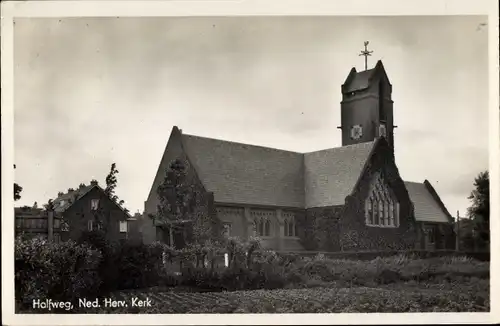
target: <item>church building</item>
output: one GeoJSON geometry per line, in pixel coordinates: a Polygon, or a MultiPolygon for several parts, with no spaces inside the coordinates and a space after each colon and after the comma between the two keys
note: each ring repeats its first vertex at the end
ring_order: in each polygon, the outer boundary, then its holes
{"type": "MultiPolygon", "coordinates": [[[[391,84],[381,61],[377,61],[375,68],[359,72],[352,68],[341,88],[342,100],[340,109],[342,146],[306,153],[301,153],[196,136],[183,133],[177,126],[173,128],[145,205],[145,216],[156,213],[158,202],[156,190],[163,180],[170,163],[177,159],[187,162],[191,181],[204,195],[197,215],[218,223],[207,224],[215,228],[212,234],[220,234],[247,239],[252,236],[258,236],[265,247],[280,251],[345,251],[431,249],[454,249],[453,219],[429,182],[405,182],[399,174],[394,155],[394,116],[391,84]]],[[[153,220],[146,217],[142,228],[144,243],[169,240],[153,220]]]]}

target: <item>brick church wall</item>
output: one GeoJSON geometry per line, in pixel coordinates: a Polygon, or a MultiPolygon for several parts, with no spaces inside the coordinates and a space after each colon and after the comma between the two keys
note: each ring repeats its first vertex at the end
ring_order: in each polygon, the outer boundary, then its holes
{"type": "Polygon", "coordinates": [[[301,214],[296,215],[296,222],[297,220],[300,241],[305,250],[322,251],[340,251],[339,234],[339,225],[338,223],[344,206],[331,206],[329,207],[325,207],[309,208],[301,214]]]}
{"type": "Polygon", "coordinates": [[[202,238],[219,238],[221,235],[221,227],[220,222],[217,217],[213,194],[209,192],[207,192],[197,175],[196,170],[189,160],[183,149],[180,131],[175,127],[171,135],[163,158],[159,168],[158,174],[155,178],[152,191],[145,203],[145,218],[142,228],[143,239],[144,243],[150,243],[156,241],[165,241],[165,234],[158,230],[151,219],[147,216],[150,214],[156,214],[159,201],[156,192],[157,187],[163,182],[166,171],[172,161],[178,159],[185,162],[188,170],[187,175],[188,183],[194,185],[197,194],[196,203],[192,214],[194,221],[194,225],[188,234],[189,240],[193,240],[197,233],[200,239],[200,232],[202,238]]]}
{"type": "Polygon", "coordinates": [[[361,179],[352,195],[347,197],[345,210],[341,217],[339,225],[340,241],[340,246],[342,251],[367,250],[405,250],[414,248],[417,240],[417,227],[414,215],[414,210],[413,205],[395,164],[392,153],[386,142],[379,142],[379,143],[361,179]],[[369,194],[370,184],[376,171],[382,171],[385,176],[386,180],[398,199],[399,203],[399,227],[372,227],[366,225],[365,216],[365,201],[369,194]]]}
{"type": "Polygon", "coordinates": [[[216,207],[217,215],[222,224],[229,223],[231,227],[229,236],[233,237],[237,237],[241,239],[246,239],[248,235],[248,229],[245,217],[245,207],[218,206],[216,207]]]}
{"type": "Polygon", "coordinates": [[[418,241],[417,240],[418,249],[439,250],[454,250],[456,245],[455,242],[455,233],[453,224],[441,223],[419,222],[418,223],[420,229],[418,241]],[[435,243],[431,246],[426,243],[426,238],[424,230],[429,227],[434,229],[435,243]]]}

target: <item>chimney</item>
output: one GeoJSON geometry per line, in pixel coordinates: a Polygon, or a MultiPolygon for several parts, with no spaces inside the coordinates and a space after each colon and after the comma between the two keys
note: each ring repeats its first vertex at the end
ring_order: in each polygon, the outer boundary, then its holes
{"type": "Polygon", "coordinates": [[[63,192],[58,192],[57,196],[59,197],[63,195],[63,192]]]}
{"type": "Polygon", "coordinates": [[[74,191],[74,189],[72,188],[68,188],[68,193],[70,193],[74,191]]]}
{"type": "Polygon", "coordinates": [[[89,183],[93,186],[97,186],[98,185],[98,181],[97,181],[94,179],[89,183]]]}

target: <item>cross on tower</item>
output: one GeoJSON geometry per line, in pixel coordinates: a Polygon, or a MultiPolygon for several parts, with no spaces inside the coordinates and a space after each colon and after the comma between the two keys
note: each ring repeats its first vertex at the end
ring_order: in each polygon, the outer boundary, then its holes
{"type": "Polygon", "coordinates": [[[367,48],[369,41],[365,41],[364,43],[364,47],[365,49],[360,52],[362,53],[358,55],[360,56],[364,56],[365,58],[365,70],[367,70],[367,57],[372,55],[370,54],[374,52],[372,51],[368,51],[367,48]]]}

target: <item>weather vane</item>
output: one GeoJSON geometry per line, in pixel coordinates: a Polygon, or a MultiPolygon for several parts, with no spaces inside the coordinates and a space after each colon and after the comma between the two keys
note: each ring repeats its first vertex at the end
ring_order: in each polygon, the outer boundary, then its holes
{"type": "Polygon", "coordinates": [[[364,56],[365,58],[365,70],[367,70],[367,57],[372,55],[370,54],[374,52],[372,51],[368,51],[367,48],[369,41],[365,41],[364,44],[364,51],[361,51],[361,55],[360,53],[359,56],[364,56]]]}

